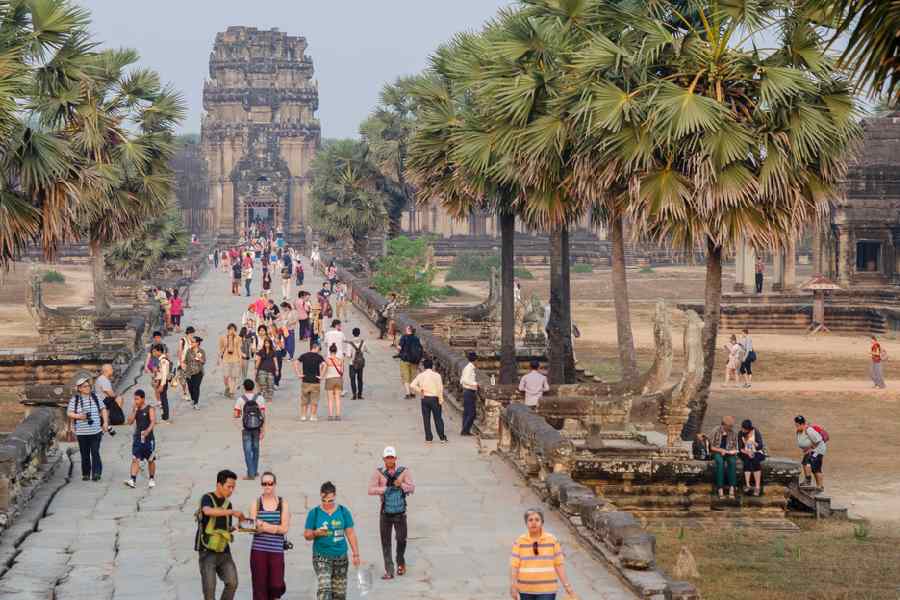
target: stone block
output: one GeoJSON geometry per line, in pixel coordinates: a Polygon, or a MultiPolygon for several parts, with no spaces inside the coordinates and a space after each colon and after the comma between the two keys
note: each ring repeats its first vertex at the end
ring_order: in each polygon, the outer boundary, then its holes
{"type": "Polygon", "coordinates": [[[646,532],[642,531],[639,533],[630,533],[621,540],[621,544],[619,548],[619,558],[623,566],[630,569],[645,570],[652,568],[655,563],[655,536],[646,532]]]}
{"type": "Polygon", "coordinates": [[[612,550],[617,551],[622,545],[624,538],[644,532],[640,524],[631,513],[620,511],[613,511],[603,513],[597,517],[596,524],[596,533],[612,550]]]}
{"type": "Polygon", "coordinates": [[[597,533],[601,527],[600,523],[602,515],[616,510],[615,506],[596,496],[592,499],[581,499],[580,514],[583,524],[593,532],[597,533]]]}
{"type": "Polygon", "coordinates": [[[560,490],[562,486],[577,484],[567,473],[553,473],[548,475],[545,482],[549,495],[549,501],[551,505],[558,506],[560,497],[560,490]]]}
{"type": "Polygon", "coordinates": [[[559,497],[560,506],[564,513],[568,515],[580,515],[581,500],[596,497],[593,491],[589,488],[581,484],[574,483],[561,486],[559,497]]]}
{"type": "Polygon", "coordinates": [[[691,583],[684,581],[672,581],[668,585],[672,600],[701,600],[701,596],[699,590],[691,583]]]}

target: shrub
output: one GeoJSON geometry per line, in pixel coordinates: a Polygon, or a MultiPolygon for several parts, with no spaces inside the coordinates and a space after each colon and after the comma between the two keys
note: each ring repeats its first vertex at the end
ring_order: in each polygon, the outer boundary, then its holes
{"type": "MultiPolygon", "coordinates": [[[[495,267],[499,271],[501,262],[498,254],[482,254],[470,252],[465,252],[457,255],[452,266],[445,277],[445,281],[486,281],[490,280],[491,269],[495,267]]],[[[523,267],[517,267],[513,270],[516,278],[527,280],[534,280],[534,275],[527,269],[523,267]]]]}
{"type": "Polygon", "coordinates": [[[405,305],[415,307],[427,305],[429,301],[443,296],[442,289],[432,285],[435,275],[435,268],[428,264],[429,246],[426,239],[411,240],[403,235],[388,242],[388,251],[386,256],[378,261],[372,282],[377,291],[384,295],[395,291],[405,305]]]}
{"type": "Polygon", "coordinates": [[[654,269],[650,266],[642,266],[639,272],[642,273],[655,273],[654,269]]]}
{"type": "Polygon", "coordinates": [[[41,280],[45,283],[65,283],[65,278],[62,274],[55,270],[51,270],[44,273],[41,280]]]}
{"type": "Polygon", "coordinates": [[[586,263],[579,263],[572,266],[571,272],[577,274],[584,274],[593,272],[593,265],[586,263]]]}
{"type": "Polygon", "coordinates": [[[532,272],[527,269],[523,267],[518,267],[514,269],[514,276],[520,279],[525,280],[533,280],[534,276],[532,272]]]}

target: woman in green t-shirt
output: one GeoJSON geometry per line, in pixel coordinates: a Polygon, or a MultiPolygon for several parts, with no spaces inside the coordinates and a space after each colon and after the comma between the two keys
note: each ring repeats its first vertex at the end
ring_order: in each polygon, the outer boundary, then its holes
{"type": "Polygon", "coordinates": [[[336,488],[330,481],[322,484],[320,490],[321,504],[309,511],[305,524],[304,539],[313,541],[313,551],[312,560],[318,583],[317,599],[346,600],[348,563],[347,557],[348,543],[352,553],[353,566],[359,566],[360,562],[358,543],[354,528],[352,513],[345,507],[336,503],[336,488]]]}

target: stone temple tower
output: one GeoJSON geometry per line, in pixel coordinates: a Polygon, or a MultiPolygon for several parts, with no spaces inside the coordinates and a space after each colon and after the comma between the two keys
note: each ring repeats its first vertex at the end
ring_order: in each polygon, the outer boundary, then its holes
{"type": "Polygon", "coordinates": [[[203,101],[205,113],[202,125],[202,147],[208,166],[210,205],[214,215],[213,229],[223,239],[237,238],[252,222],[281,232],[294,241],[302,240],[308,204],[308,170],[320,141],[320,126],[315,114],[318,107],[318,85],[313,79],[314,68],[312,58],[306,55],[307,42],[304,37],[290,36],[275,29],[264,31],[249,27],[230,27],[223,33],[217,34],[210,60],[210,78],[204,85],[203,101]]]}

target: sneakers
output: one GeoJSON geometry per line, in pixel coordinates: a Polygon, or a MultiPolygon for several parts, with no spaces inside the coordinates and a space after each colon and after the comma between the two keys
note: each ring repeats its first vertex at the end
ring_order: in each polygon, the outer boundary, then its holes
{"type": "Polygon", "coordinates": [[[128,479],[124,481],[125,485],[133,489],[137,488],[136,487],[135,481],[131,479],[128,479]]]}
{"type": "Polygon", "coordinates": [[[300,417],[300,421],[305,421],[307,420],[307,416],[305,415],[301,415],[300,417]]]}
{"type": "Polygon", "coordinates": [[[318,421],[317,415],[311,415],[309,419],[309,420],[313,422],[318,421]]]}
{"type": "Polygon", "coordinates": [[[156,485],[155,479],[151,478],[148,483],[148,488],[154,488],[156,485]]]}
{"type": "Polygon", "coordinates": [[[200,408],[198,404],[194,404],[193,406],[193,410],[198,411],[200,410],[200,408]]]}

